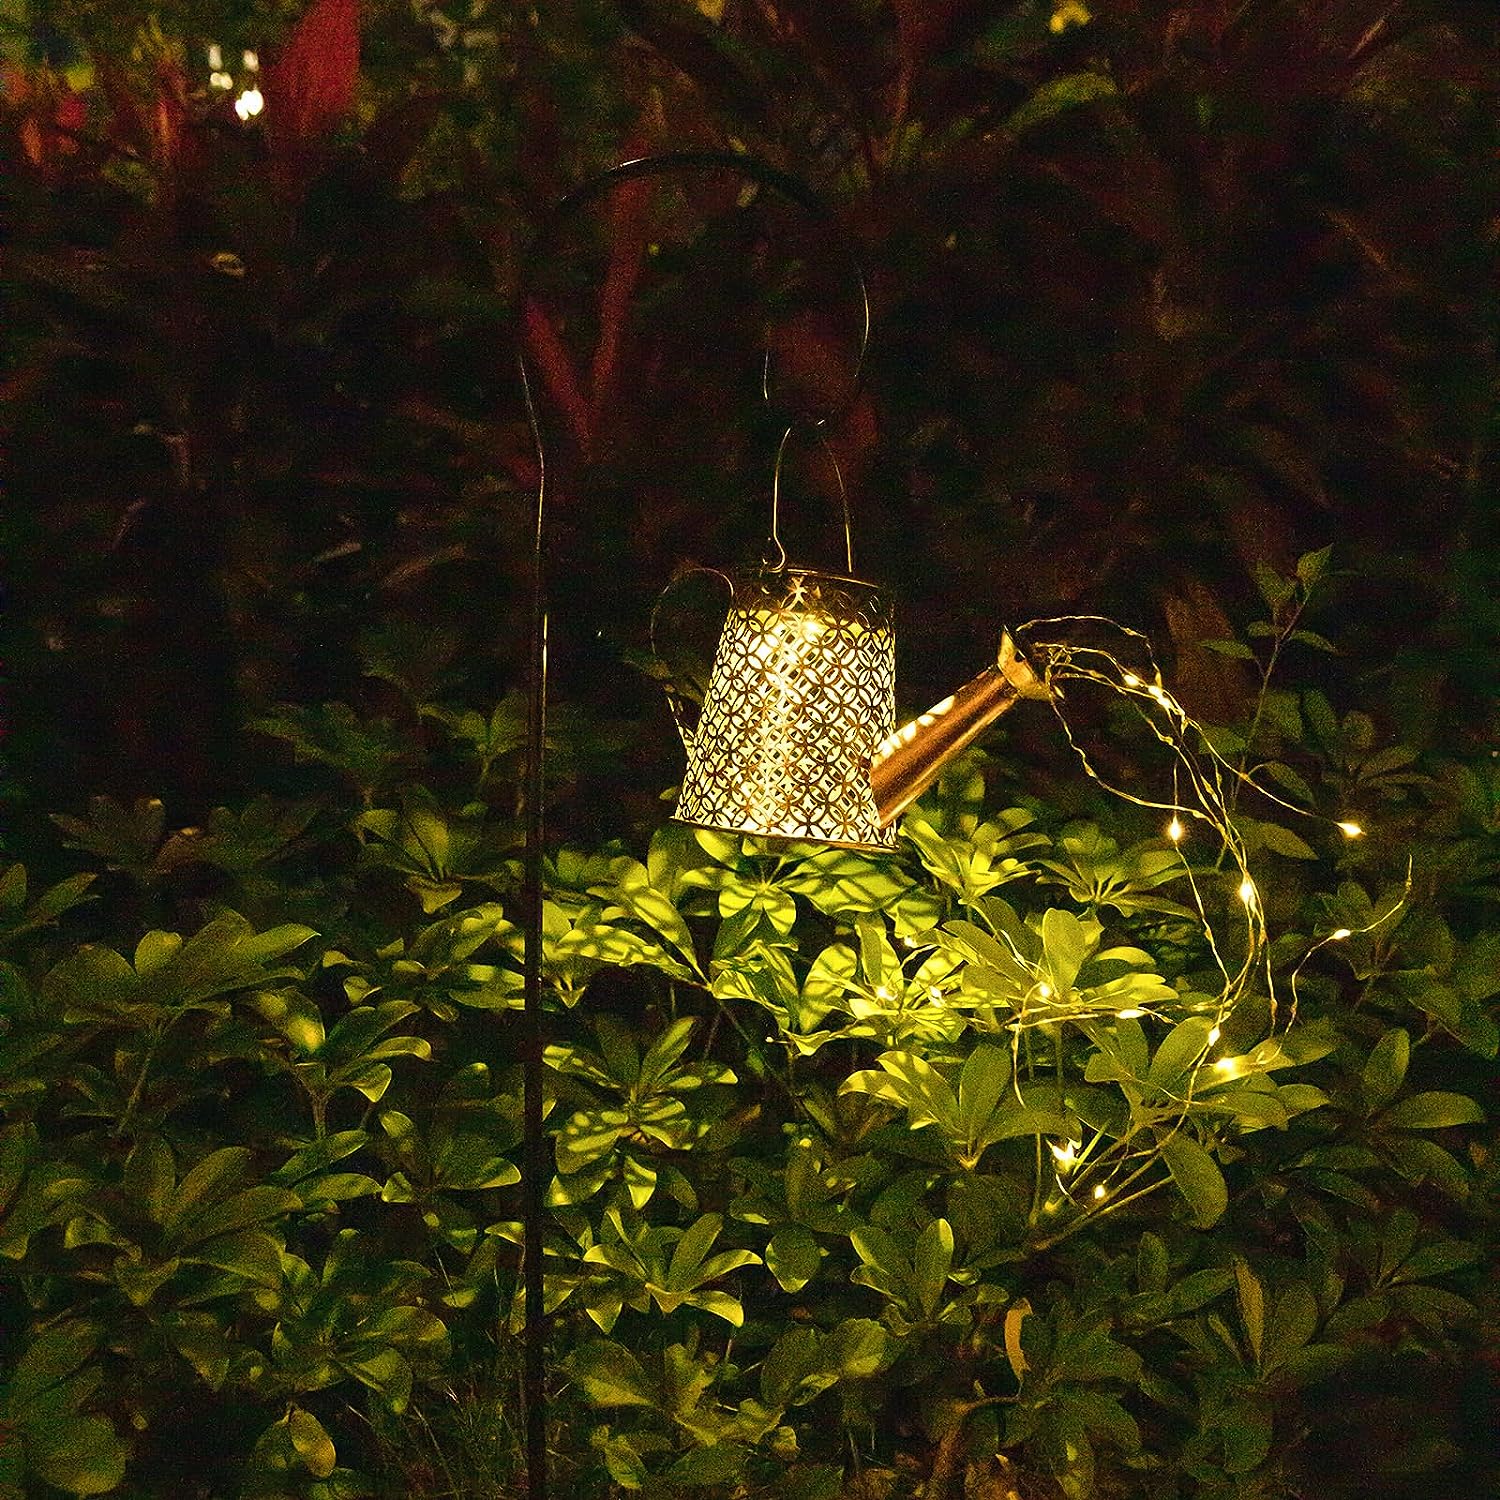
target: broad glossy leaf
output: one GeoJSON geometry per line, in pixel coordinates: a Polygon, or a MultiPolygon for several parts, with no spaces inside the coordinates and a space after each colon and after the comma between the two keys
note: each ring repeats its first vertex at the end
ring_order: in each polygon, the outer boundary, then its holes
{"type": "Polygon", "coordinates": [[[1224,1213],[1228,1200],[1227,1187],[1217,1164],[1202,1146],[1179,1131],[1163,1145],[1162,1154],[1174,1183],[1189,1207],[1192,1223],[1199,1229],[1211,1228],[1224,1213]]]}

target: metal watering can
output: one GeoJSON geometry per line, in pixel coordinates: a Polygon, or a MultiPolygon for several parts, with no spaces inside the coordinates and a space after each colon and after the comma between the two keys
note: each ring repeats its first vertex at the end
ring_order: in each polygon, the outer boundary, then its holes
{"type": "Polygon", "coordinates": [[[727,832],[808,841],[875,852],[893,849],[898,815],[938,777],[943,766],[1021,698],[1048,698],[1047,688],[1003,635],[996,661],[953,694],[899,729],[895,727],[895,641],[892,606],[878,587],[854,576],[847,498],[843,501],[848,574],[789,566],[777,532],[777,501],[773,490],[772,539],[778,562],[731,580],[732,598],[696,727],[680,724],[688,760],[675,815],[680,821],[727,832]]]}

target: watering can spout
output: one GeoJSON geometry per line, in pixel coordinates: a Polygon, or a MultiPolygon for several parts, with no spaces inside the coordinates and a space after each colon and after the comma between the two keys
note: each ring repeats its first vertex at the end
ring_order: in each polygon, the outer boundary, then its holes
{"type": "Polygon", "coordinates": [[[875,749],[870,772],[879,823],[886,828],[936,779],[946,764],[975,741],[992,723],[1023,698],[1048,699],[1048,688],[1018,653],[1008,632],[1002,636],[997,660],[957,691],[885,738],[875,749]]]}

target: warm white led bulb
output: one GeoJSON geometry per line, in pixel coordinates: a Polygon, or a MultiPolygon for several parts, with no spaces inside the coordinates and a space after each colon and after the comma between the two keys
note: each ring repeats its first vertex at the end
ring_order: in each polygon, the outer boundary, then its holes
{"type": "Polygon", "coordinates": [[[1333,931],[1330,935],[1332,940],[1343,940],[1352,936],[1352,931],[1344,926],[1333,931]]]}
{"type": "Polygon", "coordinates": [[[1120,1010],[1116,1012],[1116,1018],[1124,1020],[1130,1020],[1140,1018],[1146,1014],[1144,1010],[1132,1007],[1120,1010]]]}
{"type": "Polygon", "coordinates": [[[1215,1044],[1219,1041],[1222,1034],[1220,1026],[1216,1025],[1213,1026],[1208,1034],[1207,1041],[1210,1046],[1215,1044]]]}
{"type": "Polygon", "coordinates": [[[1167,826],[1166,835],[1169,840],[1174,843],[1180,842],[1185,834],[1185,828],[1179,817],[1174,815],[1167,826]]]}
{"type": "Polygon", "coordinates": [[[1346,838],[1355,839],[1363,836],[1365,830],[1355,821],[1340,821],[1337,825],[1346,838]]]}
{"type": "Polygon", "coordinates": [[[1097,1184],[1093,1190],[1093,1196],[1095,1200],[1102,1200],[1106,1198],[1107,1194],[1107,1188],[1102,1184],[1097,1184]]]}
{"type": "Polygon", "coordinates": [[[1248,906],[1256,899],[1256,888],[1253,881],[1247,876],[1242,881],[1238,889],[1239,899],[1248,906]]]}
{"type": "Polygon", "coordinates": [[[260,114],[264,107],[264,99],[259,89],[251,88],[243,91],[235,101],[235,112],[242,121],[247,121],[251,118],[260,114]]]}

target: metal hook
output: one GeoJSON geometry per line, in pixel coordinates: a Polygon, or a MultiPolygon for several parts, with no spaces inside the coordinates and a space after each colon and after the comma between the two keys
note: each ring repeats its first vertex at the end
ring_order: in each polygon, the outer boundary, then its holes
{"type": "MultiPolygon", "coordinates": [[[[850,257],[857,275],[861,320],[859,341],[847,396],[844,400],[819,416],[798,418],[801,424],[813,429],[822,430],[853,407],[862,386],[864,367],[871,334],[871,310],[867,283],[861,268],[850,252],[850,257]]],[[[771,390],[772,354],[768,348],[763,354],[761,393],[764,407],[774,415],[777,409],[771,390]]]]}
{"type": "MultiPolygon", "coordinates": [[[[844,530],[847,575],[854,576],[851,514],[848,492],[837,456],[820,424],[802,424],[817,438],[832,465],[839,489],[844,530]]],[[[793,423],[787,427],[778,445],[773,472],[771,522],[770,541],[776,550],[777,561],[770,565],[775,571],[787,567],[788,557],[779,533],[779,497],[781,474],[786,447],[799,424],[793,423]]]]}

